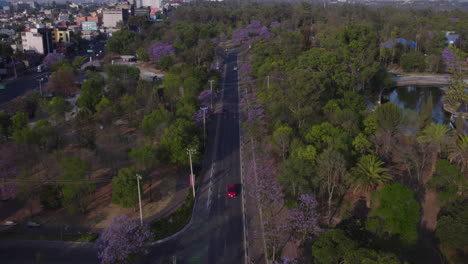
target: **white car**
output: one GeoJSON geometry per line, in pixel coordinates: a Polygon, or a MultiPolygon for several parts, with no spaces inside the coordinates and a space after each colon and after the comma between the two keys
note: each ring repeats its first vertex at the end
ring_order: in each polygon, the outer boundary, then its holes
{"type": "Polygon", "coordinates": [[[40,224],[39,224],[35,222],[29,221],[28,223],[27,221],[27,226],[30,227],[40,227],[40,224]]]}
{"type": "Polygon", "coordinates": [[[234,71],[237,71],[237,67],[234,67],[234,71]]]}
{"type": "Polygon", "coordinates": [[[4,225],[7,226],[13,226],[17,225],[17,222],[13,221],[5,221],[4,225]]]}

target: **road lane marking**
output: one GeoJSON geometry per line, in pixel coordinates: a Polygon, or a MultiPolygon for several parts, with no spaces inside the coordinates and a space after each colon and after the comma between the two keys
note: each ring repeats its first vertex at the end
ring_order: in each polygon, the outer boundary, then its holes
{"type": "MultiPolygon", "coordinates": [[[[238,119],[239,141],[239,160],[241,184],[241,190],[242,196],[241,194],[242,201],[243,227],[243,231],[244,253],[244,263],[247,264],[249,263],[248,256],[248,249],[246,229],[247,221],[246,223],[245,204],[245,190],[243,180],[243,175],[242,170],[243,172],[242,157],[241,132],[241,128],[240,107],[240,92],[239,75],[239,71],[237,71],[237,80],[236,78],[238,91],[237,92],[238,100],[237,105],[238,109],[237,109],[239,117],[238,119]]],[[[238,58],[237,59],[237,67],[239,67],[238,58]]]]}

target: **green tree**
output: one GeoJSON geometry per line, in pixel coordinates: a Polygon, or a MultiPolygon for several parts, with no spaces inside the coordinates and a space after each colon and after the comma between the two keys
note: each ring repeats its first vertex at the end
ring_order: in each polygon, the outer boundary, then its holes
{"type": "Polygon", "coordinates": [[[420,130],[423,130],[431,124],[432,123],[433,99],[432,95],[431,93],[424,103],[422,104],[420,114],[419,122],[419,126],[420,130]]]}
{"type": "Polygon", "coordinates": [[[449,149],[449,153],[448,158],[451,162],[458,164],[461,168],[462,171],[465,172],[468,170],[468,136],[460,135],[454,143],[449,149]]]}
{"type": "Polygon", "coordinates": [[[187,148],[191,148],[197,150],[197,154],[192,155],[192,159],[196,164],[200,159],[199,151],[200,149],[200,140],[197,129],[192,122],[184,119],[177,119],[174,123],[170,125],[168,129],[166,129],[161,138],[160,142],[158,146],[158,152],[161,160],[168,161],[175,164],[184,166],[189,164],[187,153],[187,148]]]}
{"type": "Polygon", "coordinates": [[[161,109],[154,110],[149,114],[143,117],[142,126],[144,134],[148,137],[153,137],[157,136],[159,138],[163,133],[169,126],[173,120],[173,116],[170,112],[163,108],[159,108],[161,109]]]}
{"type": "Polygon", "coordinates": [[[89,60],[85,57],[81,56],[76,56],[73,61],[72,64],[72,65],[75,70],[79,70],[84,63],[88,61],[89,60]]]}
{"type": "Polygon", "coordinates": [[[437,156],[438,156],[442,149],[442,147],[446,146],[449,138],[450,133],[450,129],[446,126],[442,124],[436,124],[432,123],[422,131],[422,135],[418,138],[421,142],[428,143],[433,149],[436,155],[437,156]]]}
{"type": "Polygon", "coordinates": [[[61,186],[53,184],[49,184],[41,186],[39,193],[39,198],[41,205],[42,205],[47,209],[57,209],[61,207],[61,186]]]}
{"type": "Polygon", "coordinates": [[[280,169],[280,174],[278,178],[284,189],[286,191],[292,192],[292,200],[296,200],[298,194],[303,193],[307,190],[311,182],[311,179],[314,173],[315,161],[317,155],[316,150],[312,145],[303,146],[293,142],[292,147],[292,152],[290,156],[281,164],[280,169]]]}
{"type": "Polygon", "coordinates": [[[290,142],[293,132],[292,128],[287,125],[279,125],[275,130],[272,135],[272,139],[273,143],[280,151],[283,161],[284,161],[289,148],[290,142]]]}
{"type": "Polygon", "coordinates": [[[352,169],[352,173],[355,179],[356,184],[356,188],[360,188],[365,191],[369,192],[373,190],[378,186],[383,184],[389,181],[391,177],[388,173],[388,169],[383,168],[384,162],[379,159],[376,155],[372,154],[360,157],[356,165],[357,166],[352,169]]]}
{"type": "Polygon", "coordinates": [[[315,263],[322,264],[332,264],[345,263],[346,257],[349,253],[350,254],[358,248],[358,244],[347,236],[343,231],[339,229],[335,229],[321,234],[313,245],[312,248],[312,253],[314,257],[315,263]]]}
{"type": "Polygon", "coordinates": [[[112,36],[107,42],[106,47],[105,47],[107,52],[112,52],[124,55],[134,54],[134,48],[136,37],[135,33],[133,31],[125,30],[120,30],[115,32],[114,32],[112,36]]]}
{"type": "Polygon", "coordinates": [[[64,120],[65,118],[65,113],[71,110],[71,107],[68,101],[61,97],[54,97],[49,103],[46,108],[48,112],[55,121],[56,123],[60,120],[64,120]]]}
{"type": "Polygon", "coordinates": [[[89,202],[90,202],[89,195],[95,190],[96,186],[89,178],[89,173],[91,168],[89,163],[77,157],[69,157],[65,158],[62,158],[59,163],[62,173],[59,177],[59,182],[63,184],[62,190],[63,196],[63,202],[64,206],[68,207],[71,212],[79,210],[84,213],[89,202]]]}
{"type": "Polygon", "coordinates": [[[0,112],[0,135],[3,136],[6,140],[11,134],[10,127],[12,123],[11,117],[7,114],[1,111],[0,112]]]}
{"type": "Polygon", "coordinates": [[[163,80],[164,93],[164,97],[171,107],[172,110],[176,104],[177,100],[181,98],[182,97],[181,90],[182,85],[182,81],[181,77],[175,74],[171,73],[167,74],[163,80]]]}
{"type": "Polygon", "coordinates": [[[397,239],[395,243],[399,243],[403,245],[410,245],[416,243],[418,236],[416,226],[420,219],[420,208],[418,202],[415,200],[413,192],[409,189],[400,184],[385,185],[380,191],[376,193],[373,201],[372,208],[369,214],[369,218],[366,224],[366,229],[383,239],[397,239]]]}
{"type": "Polygon", "coordinates": [[[402,109],[397,105],[390,102],[386,103],[378,106],[375,112],[375,119],[376,127],[378,132],[387,132],[393,134],[399,131],[404,127],[405,123],[405,117],[402,109]]]}
{"type": "Polygon", "coordinates": [[[10,127],[10,131],[13,132],[21,129],[27,126],[29,121],[29,119],[27,114],[23,112],[17,112],[12,118],[12,123],[10,127]]]}
{"type": "Polygon", "coordinates": [[[366,154],[371,153],[374,151],[372,149],[373,145],[363,133],[359,133],[354,139],[352,143],[354,149],[357,153],[362,154],[366,154]]]}
{"type": "Polygon", "coordinates": [[[428,182],[431,187],[436,189],[440,200],[445,204],[453,202],[460,198],[464,197],[467,191],[468,187],[468,181],[463,175],[460,167],[456,165],[452,165],[448,160],[439,160],[436,164],[436,170],[432,179],[428,182]]]}
{"type": "Polygon", "coordinates": [[[423,54],[415,51],[416,52],[410,52],[402,55],[400,59],[400,65],[403,69],[404,71],[408,72],[417,71],[421,72],[425,71],[426,67],[426,60],[423,54]]]}
{"type": "Polygon", "coordinates": [[[87,80],[82,84],[81,89],[80,96],[78,99],[77,103],[82,107],[84,107],[94,112],[96,106],[101,100],[103,93],[104,82],[102,78],[92,78],[87,80]]]}
{"type": "Polygon", "coordinates": [[[112,179],[112,202],[121,206],[125,208],[136,207],[138,204],[138,189],[137,184],[136,171],[132,168],[124,168],[120,169],[118,175],[112,179]]]}
{"type": "Polygon", "coordinates": [[[445,211],[438,221],[437,228],[435,233],[437,237],[441,243],[443,247],[461,251],[466,249],[468,245],[468,203],[466,199],[462,202],[458,202],[451,205],[445,211]]]}
{"type": "Polygon", "coordinates": [[[129,153],[130,158],[136,163],[137,167],[138,168],[143,169],[143,170],[151,168],[156,165],[158,161],[157,158],[156,153],[156,149],[154,148],[150,145],[145,145],[143,146],[131,149],[129,153]]]}
{"type": "Polygon", "coordinates": [[[316,181],[318,181],[320,189],[320,193],[325,196],[327,201],[328,213],[328,218],[331,222],[332,212],[332,204],[333,200],[337,195],[343,188],[347,184],[348,178],[348,173],[346,169],[346,161],[343,156],[337,151],[331,148],[327,148],[323,153],[321,153],[317,159],[317,174],[316,181]]]}
{"type": "Polygon", "coordinates": [[[371,249],[364,248],[360,248],[349,252],[345,257],[344,264],[379,264],[383,263],[388,264],[400,264],[402,263],[394,253],[379,252],[371,249]]]}

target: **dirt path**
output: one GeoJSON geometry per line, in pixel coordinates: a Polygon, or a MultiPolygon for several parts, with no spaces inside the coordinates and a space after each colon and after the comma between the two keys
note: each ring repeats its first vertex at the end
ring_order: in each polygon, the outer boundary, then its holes
{"type": "Polygon", "coordinates": [[[424,200],[422,204],[422,210],[421,225],[427,229],[427,230],[432,232],[436,230],[435,229],[437,224],[437,217],[440,210],[440,207],[437,198],[437,194],[434,190],[427,188],[425,193],[424,200]]]}

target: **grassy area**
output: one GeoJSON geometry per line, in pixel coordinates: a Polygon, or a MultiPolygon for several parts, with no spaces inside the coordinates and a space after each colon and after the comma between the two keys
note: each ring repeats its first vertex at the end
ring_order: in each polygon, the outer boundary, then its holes
{"type": "Polygon", "coordinates": [[[176,233],[189,223],[191,218],[194,204],[194,198],[192,194],[190,189],[186,198],[182,206],[180,207],[170,215],[164,218],[159,219],[151,223],[151,228],[155,235],[155,240],[162,239],[176,233]]]}
{"type": "Polygon", "coordinates": [[[69,234],[64,235],[56,234],[44,234],[34,233],[30,234],[10,233],[0,233],[0,239],[8,239],[31,240],[39,240],[56,241],[79,242],[94,242],[98,239],[98,234],[94,233],[84,234],[69,235],[69,234]]]}

